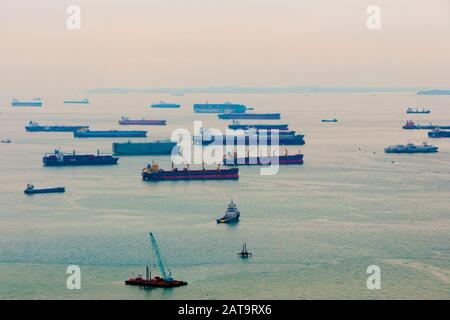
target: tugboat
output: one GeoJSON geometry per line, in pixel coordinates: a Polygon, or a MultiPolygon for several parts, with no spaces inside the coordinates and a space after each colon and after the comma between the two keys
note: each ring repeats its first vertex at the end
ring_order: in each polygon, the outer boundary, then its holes
{"type": "Polygon", "coordinates": [[[440,128],[435,128],[433,131],[429,132],[428,133],[428,137],[431,138],[450,138],[450,131],[441,130],[440,128]]]}
{"type": "Polygon", "coordinates": [[[238,253],[238,257],[241,258],[247,258],[252,257],[252,253],[247,251],[246,243],[244,243],[242,248],[241,252],[238,253]]]}
{"type": "Polygon", "coordinates": [[[130,285],[144,287],[149,287],[170,288],[184,286],[188,284],[187,282],[173,279],[170,269],[166,265],[163,259],[155,238],[151,232],[149,235],[155,260],[160,272],[160,277],[155,277],[151,280],[150,270],[148,266],[146,266],[146,276],[145,280],[140,274],[137,278],[131,278],[125,281],[125,285],[130,285]]]}
{"type": "Polygon", "coordinates": [[[386,147],[384,151],[387,153],[433,153],[438,152],[439,148],[431,145],[428,145],[425,141],[422,146],[418,146],[412,143],[408,143],[407,145],[398,145],[386,147]]]}
{"type": "Polygon", "coordinates": [[[221,169],[219,164],[217,169],[213,169],[191,170],[187,167],[182,170],[178,170],[177,168],[173,168],[169,172],[159,168],[158,164],[153,162],[152,165],[148,164],[147,167],[142,170],[142,179],[145,181],[178,180],[237,180],[239,177],[239,168],[221,169]]]}
{"type": "Polygon", "coordinates": [[[235,223],[239,221],[240,216],[240,212],[235,203],[234,203],[232,199],[231,201],[228,205],[227,211],[226,211],[224,216],[221,218],[216,219],[216,221],[218,224],[225,223],[235,223]]]}
{"type": "Polygon", "coordinates": [[[24,193],[28,195],[32,194],[43,193],[61,193],[65,192],[65,187],[48,188],[44,189],[35,189],[33,184],[27,184],[27,186],[25,190],[24,189],[24,193]]]}
{"type": "Polygon", "coordinates": [[[408,107],[406,113],[409,114],[430,114],[431,112],[432,111],[424,108],[421,109],[423,110],[420,110],[417,108],[408,107]]]}

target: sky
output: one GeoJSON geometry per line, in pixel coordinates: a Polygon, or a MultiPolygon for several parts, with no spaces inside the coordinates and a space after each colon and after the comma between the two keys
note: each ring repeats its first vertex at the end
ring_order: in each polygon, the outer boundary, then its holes
{"type": "Polygon", "coordinates": [[[233,86],[256,87],[311,86],[334,87],[387,87],[450,88],[450,0],[444,0],[339,0],[79,0],[17,0],[2,1],[0,12],[0,95],[40,95],[43,91],[56,90],[67,92],[110,87],[135,88],[233,86]],[[69,16],[65,10],[72,4],[81,7],[81,29],[69,30],[65,24],[69,16]],[[366,23],[369,16],[366,11],[371,4],[381,8],[381,30],[368,30],[366,23]]]}

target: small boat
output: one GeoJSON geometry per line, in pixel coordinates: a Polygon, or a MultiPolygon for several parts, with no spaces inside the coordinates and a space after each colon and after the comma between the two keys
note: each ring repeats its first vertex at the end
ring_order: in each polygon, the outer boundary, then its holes
{"type": "Polygon", "coordinates": [[[228,205],[227,211],[226,211],[224,216],[221,218],[216,219],[216,221],[218,224],[225,223],[234,223],[239,221],[240,216],[240,212],[235,203],[234,203],[232,199],[231,201],[228,205]]]}
{"type": "Polygon", "coordinates": [[[242,248],[241,252],[238,253],[238,257],[241,258],[247,258],[252,257],[252,253],[247,251],[246,243],[244,243],[242,248]]]}
{"type": "Polygon", "coordinates": [[[30,184],[28,184],[26,190],[25,188],[24,193],[29,195],[29,194],[48,193],[61,193],[65,192],[65,187],[48,188],[42,189],[35,189],[34,185],[30,184]]]}
{"type": "Polygon", "coordinates": [[[8,138],[1,140],[1,144],[2,143],[8,144],[11,143],[11,140],[8,138]]]}
{"type": "Polygon", "coordinates": [[[320,121],[327,123],[335,123],[339,121],[335,118],[331,119],[323,119],[320,121]]]}
{"type": "Polygon", "coordinates": [[[431,110],[423,108],[421,109],[423,110],[421,110],[417,108],[408,107],[406,113],[409,114],[430,114],[431,112],[431,110]]]}

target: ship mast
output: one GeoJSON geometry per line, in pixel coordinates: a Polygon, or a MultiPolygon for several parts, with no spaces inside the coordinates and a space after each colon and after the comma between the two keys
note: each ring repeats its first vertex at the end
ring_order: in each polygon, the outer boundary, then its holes
{"type": "Polygon", "coordinates": [[[156,263],[159,269],[161,276],[165,281],[170,282],[173,280],[170,270],[169,270],[164,262],[155,238],[152,233],[149,233],[151,243],[155,260],[156,263]]]}

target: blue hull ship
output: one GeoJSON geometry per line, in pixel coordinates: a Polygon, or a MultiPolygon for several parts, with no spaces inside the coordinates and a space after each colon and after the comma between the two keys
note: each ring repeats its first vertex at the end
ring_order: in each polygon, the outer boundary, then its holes
{"type": "Polygon", "coordinates": [[[262,129],[269,130],[273,129],[282,130],[288,130],[288,124],[244,124],[235,123],[228,125],[228,128],[235,130],[240,130],[238,129],[245,130],[255,129],[257,130],[262,129]]]}
{"type": "Polygon", "coordinates": [[[16,99],[13,99],[11,103],[11,106],[14,107],[41,107],[42,105],[42,101],[38,98],[34,99],[32,100],[34,101],[20,101],[16,99]]]}
{"type": "Polygon", "coordinates": [[[81,99],[79,100],[64,100],[63,103],[66,104],[89,104],[89,100],[87,99],[81,99]]]}
{"type": "Polygon", "coordinates": [[[194,104],[193,108],[195,113],[245,113],[249,108],[248,109],[245,105],[239,104],[235,104],[228,102],[221,104],[208,104],[210,103],[202,104],[194,104]]]}
{"type": "Polygon", "coordinates": [[[152,104],[151,107],[154,108],[168,108],[170,109],[179,108],[182,106],[179,104],[171,103],[159,102],[161,103],[152,104]]]}
{"type": "Polygon", "coordinates": [[[116,155],[170,155],[173,149],[177,144],[169,140],[162,140],[164,141],[147,142],[143,142],[135,143],[130,141],[122,143],[113,143],[113,153],[116,155]]]}
{"type": "Polygon", "coordinates": [[[217,145],[243,145],[247,146],[256,145],[285,145],[283,146],[292,145],[305,145],[304,135],[294,135],[278,136],[278,139],[270,139],[270,136],[259,136],[240,136],[242,137],[234,136],[213,136],[206,138],[201,139],[201,137],[194,137],[194,142],[198,142],[201,141],[202,145],[208,145],[213,143],[217,145]]]}
{"type": "Polygon", "coordinates": [[[441,129],[436,129],[428,133],[428,137],[431,138],[450,138],[450,131],[440,130],[441,129]]]}
{"type": "Polygon", "coordinates": [[[74,152],[70,154],[66,154],[56,149],[55,152],[50,154],[45,154],[43,158],[43,166],[70,166],[109,165],[114,165],[118,163],[119,158],[108,155],[101,155],[98,151],[96,155],[89,154],[83,155],[79,155],[74,152]]]}
{"type": "Polygon", "coordinates": [[[147,135],[147,131],[120,131],[116,130],[102,131],[80,130],[76,131],[74,131],[73,134],[75,138],[116,138],[120,137],[121,138],[142,137],[146,137],[147,135]]]}
{"type": "Polygon", "coordinates": [[[25,125],[25,130],[29,132],[74,132],[80,130],[88,129],[90,127],[86,126],[54,126],[40,125],[36,122],[30,121],[28,125],[26,127],[25,125]]]}
{"type": "Polygon", "coordinates": [[[278,120],[281,118],[280,113],[224,113],[218,115],[218,118],[224,120],[252,119],[255,120],[278,120]]]}
{"type": "Polygon", "coordinates": [[[390,146],[386,148],[385,147],[385,152],[388,153],[405,153],[409,154],[414,153],[437,153],[439,148],[425,143],[422,145],[416,145],[412,143],[410,143],[406,145],[400,145],[390,146]]]}

